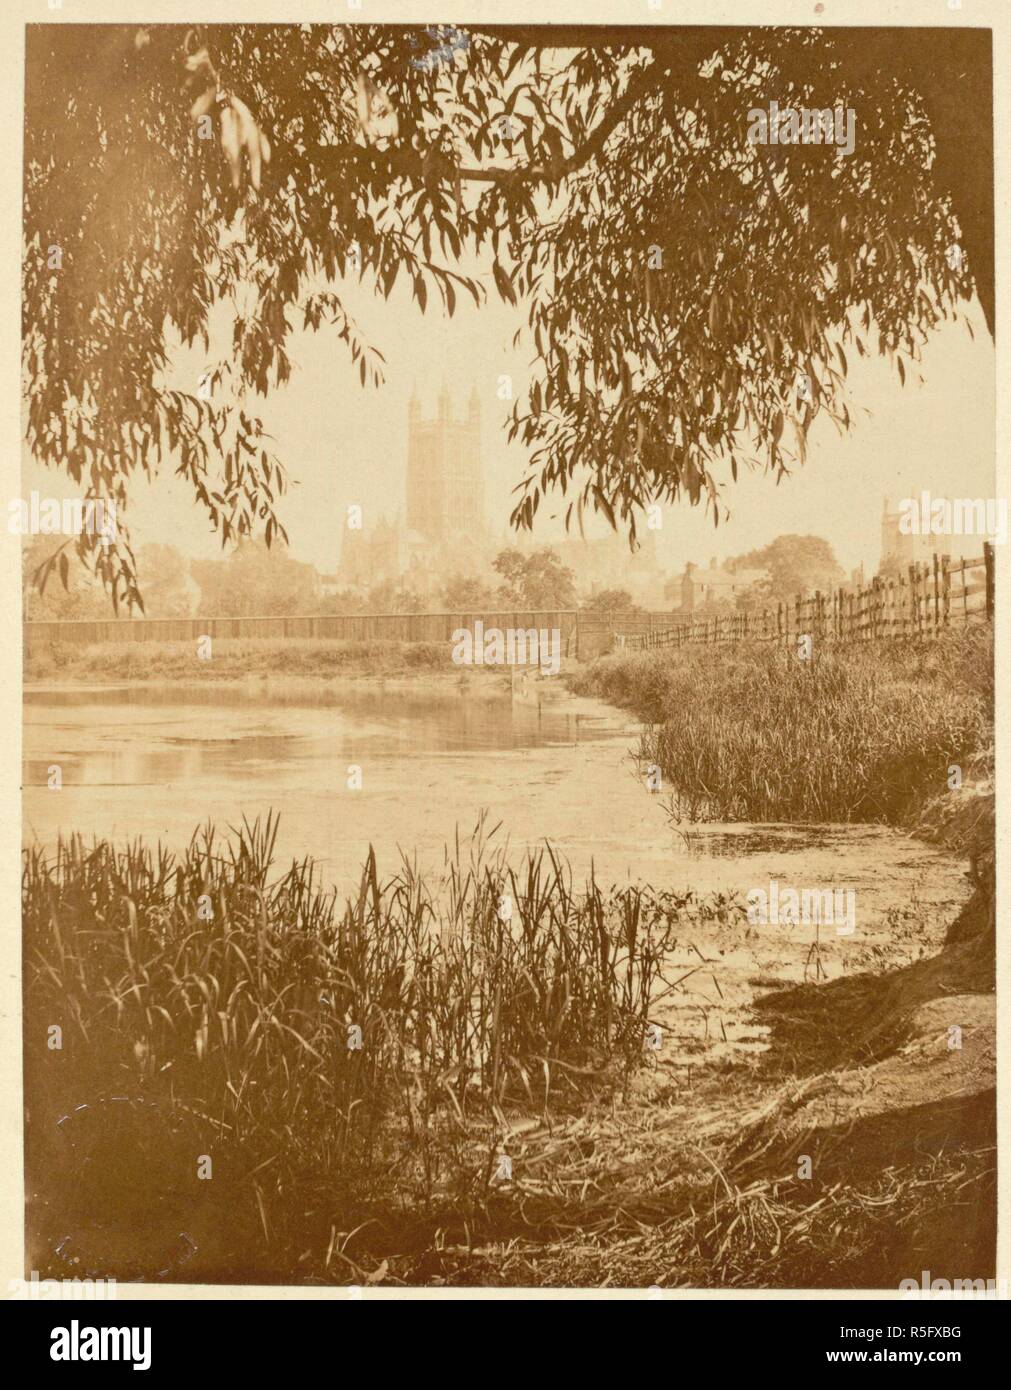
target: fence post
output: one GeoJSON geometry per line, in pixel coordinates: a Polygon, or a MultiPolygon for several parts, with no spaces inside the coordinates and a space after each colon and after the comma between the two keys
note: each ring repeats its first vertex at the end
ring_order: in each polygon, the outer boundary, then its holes
{"type": "Polygon", "coordinates": [[[884,578],[882,582],[883,616],[884,633],[889,639],[893,634],[894,612],[894,587],[890,578],[884,578]]]}
{"type": "Polygon", "coordinates": [[[877,637],[877,590],[873,581],[864,588],[864,602],[866,618],[864,637],[869,638],[873,642],[877,637]]]}
{"type": "Polygon", "coordinates": [[[880,588],[878,576],[873,576],[871,584],[870,598],[871,628],[871,636],[876,640],[881,636],[880,622],[880,588]]]}
{"type": "Polygon", "coordinates": [[[909,586],[908,581],[904,574],[900,574],[897,581],[898,587],[898,608],[900,612],[901,635],[907,638],[909,627],[909,586]]]}
{"type": "Polygon", "coordinates": [[[897,591],[901,581],[893,575],[887,579],[889,616],[889,634],[893,639],[897,634],[898,626],[900,622],[899,611],[899,599],[897,591]]]}
{"type": "Polygon", "coordinates": [[[909,570],[909,637],[915,637],[916,633],[916,575],[915,566],[910,565],[909,570]]]}
{"type": "Polygon", "coordinates": [[[992,542],[986,541],[984,545],[984,554],[986,585],[986,614],[989,621],[994,620],[995,599],[994,547],[992,542]]]}
{"type": "Polygon", "coordinates": [[[942,605],[942,619],[943,625],[946,629],[950,624],[951,585],[950,572],[951,557],[947,554],[942,554],[941,559],[941,583],[942,605]]]}

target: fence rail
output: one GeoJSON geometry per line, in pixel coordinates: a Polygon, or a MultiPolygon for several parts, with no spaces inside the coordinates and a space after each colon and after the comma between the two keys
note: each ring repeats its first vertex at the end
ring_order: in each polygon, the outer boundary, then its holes
{"type": "Polygon", "coordinates": [[[112,643],[193,642],[203,636],[236,640],[289,640],[449,642],[457,629],[472,629],[478,620],[486,627],[559,630],[563,653],[585,659],[610,650],[618,628],[628,635],[645,635],[669,629],[678,618],[669,612],[642,612],[627,620],[619,613],[595,613],[574,609],[548,609],[540,610],[490,610],[457,612],[171,618],[167,619],[137,618],[26,621],[23,630],[27,653],[62,644],[77,646],[112,643]]]}
{"type": "Polygon", "coordinates": [[[697,643],[735,642],[749,639],[775,641],[786,646],[805,634],[820,640],[916,639],[931,636],[954,625],[994,619],[994,561],[992,544],[986,543],[982,557],[955,561],[935,554],[931,564],[918,562],[909,566],[907,574],[896,577],[876,577],[870,585],[856,589],[845,587],[827,593],[817,592],[778,604],[777,608],[683,621],[664,630],[644,632],[620,631],[614,637],[618,649],[647,650],[697,643]]]}
{"type": "Polygon", "coordinates": [[[160,619],[140,618],[27,621],[23,627],[27,652],[59,644],[81,645],[113,643],[194,641],[205,635],[222,639],[367,641],[382,640],[449,642],[455,630],[482,622],[485,627],[559,630],[563,653],[584,660],[616,647],[632,650],[751,639],[791,642],[804,633],[821,639],[922,637],[961,622],[993,618],[993,548],[988,543],[981,558],[955,561],[934,555],[933,565],[913,564],[906,575],[887,579],[878,577],[868,587],[813,594],[765,610],[699,619],[673,612],[595,613],[575,609],[507,610],[390,614],[207,617],[160,619]]]}

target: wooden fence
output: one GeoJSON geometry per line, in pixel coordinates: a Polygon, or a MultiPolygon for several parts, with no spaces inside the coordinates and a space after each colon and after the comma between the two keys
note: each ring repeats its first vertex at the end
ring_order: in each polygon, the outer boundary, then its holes
{"type": "Polygon", "coordinates": [[[226,640],[290,640],[450,642],[454,631],[463,628],[472,630],[479,619],[486,628],[542,629],[559,630],[562,654],[586,660],[611,649],[618,629],[626,635],[640,636],[668,630],[678,618],[669,612],[640,613],[627,620],[619,614],[596,614],[574,609],[553,610],[448,612],[397,614],[260,616],[159,619],[142,618],[30,621],[24,624],[25,650],[30,653],[60,644],[81,645],[143,642],[193,642],[205,635],[226,640]]]}
{"type": "Polygon", "coordinates": [[[993,552],[989,543],[982,558],[957,561],[935,555],[932,566],[910,565],[908,575],[892,579],[876,578],[870,586],[802,597],[773,609],[701,619],[667,611],[597,614],[575,609],[447,612],[400,614],[255,616],[160,619],[139,618],[33,621],[23,624],[27,653],[60,644],[81,645],[130,642],[193,642],[205,635],[221,639],[254,640],[413,641],[450,642],[454,631],[482,622],[485,627],[559,630],[562,654],[584,660],[618,647],[635,650],[749,639],[790,642],[803,633],[822,638],[919,637],[956,624],[993,616],[993,552]]]}
{"type": "Polygon", "coordinates": [[[778,604],[776,609],[684,620],[665,629],[643,633],[624,630],[615,634],[615,644],[619,649],[642,650],[701,643],[732,642],[751,639],[790,644],[803,634],[819,640],[912,639],[928,637],[952,626],[977,621],[992,621],[994,610],[994,561],[992,544],[986,543],[982,557],[955,561],[935,554],[931,564],[910,564],[907,574],[896,577],[876,577],[869,586],[816,593],[778,604]]]}

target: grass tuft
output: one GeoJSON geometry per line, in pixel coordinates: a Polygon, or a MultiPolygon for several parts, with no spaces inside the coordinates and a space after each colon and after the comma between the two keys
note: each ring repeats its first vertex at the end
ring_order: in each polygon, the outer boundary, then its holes
{"type": "Polygon", "coordinates": [[[93,1272],[151,1278],[182,1228],[201,1250],[196,1264],[207,1274],[252,1278],[251,1272],[334,1271],[330,1235],[370,1222],[402,1234],[413,1222],[479,1226],[508,1181],[500,1159],[508,1154],[512,1115],[547,1124],[593,1095],[625,1088],[642,1059],[651,1010],[665,989],[660,966],[687,911],[685,901],[632,886],[604,893],[594,881],[575,894],[566,868],[548,848],[512,868],[480,824],[473,840],[448,850],[442,880],[432,892],[408,862],[384,880],[370,851],[356,894],[343,903],[321,888],[310,860],[272,875],[277,820],[244,825],[223,841],[206,826],[178,860],[161,848],[61,841],[50,858],[37,848],[26,852],[23,877],[30,1169],[37,1185],[33,1217],[43,1268],[61,1233],[52,1220],[91,1232],[93,1272]],[[119,1262],[113,1237],[123,1218],[124,1171],[132,1206],[144,1207],[154,1248],[119,1262]],[[215,1198],[202,1239],[183,1226],[204,1192],[215,1198]],[[211,1156],[215,1175],[205,1186],[196,1173],[200,1154],[211,1156]],[[53,1024],[63,1029],[58,1052],[47,1046],[53,1024]],[[112,1127],[119,1136],[115,1158],[105,1142],[112,1127]]]}
{"type": "Polygon", "coordinates": [[[671,792],[671,811],[675,820],[906,823],[922,799],[944,792],[951,763],[965,769],[992,742],[993,676],[992,630],[981,628],[955,632],[922,644],[857,643],[823,646],[806,662],[764,643],[746,643],[728,647],[701,647],[603,658],[571,678],[574,689],[632,708],[646,724],[639,752],[641,762],[657,766],[671,792]]]}

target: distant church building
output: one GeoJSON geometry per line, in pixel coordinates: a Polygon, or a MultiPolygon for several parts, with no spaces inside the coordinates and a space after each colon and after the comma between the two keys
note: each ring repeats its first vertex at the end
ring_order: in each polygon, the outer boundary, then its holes
{"type": "Polygon", "coordinates": [[[408,408],[408,443],[406,489],[408,530],[431,545],[441,546],[455,537],[477,540],[484,534],[484,482],[481,458],[480,405],[476,387],[472,388],[465,419],[454,419],[448,389],[444,383],[439,396],[436,417],[430,420],[423,419],[416,389],[412,393],[408,408]]]}
{"type": "Polygon", "coordinates": [[[935,548],[940,549],[935,542],[935,538],[929,534],[911,534],[901,528],[902,510],[891,511],[889,500],[886,496],[883,503],[881,527],[881,557],[878,574],[889,574],[906,573],[910,564],[917,562],[929,563],[935,548]]]}
{"type": "Polygon", "coordinates": [[[424,419],[416,388],[409,401],[406,473],[406,522],[399,515],[391,522],[384,517],[363,531],[344,531],[339,569],[332,587],[350,587],[362,590],[392,580],[420,594],[435,595],[449,577],[474,573],[489,563],[481,443],[480,405],[476,387],[471,390],[465,418],[455,419],[448,388],[443,383],[434,419],[424,419]]]}

